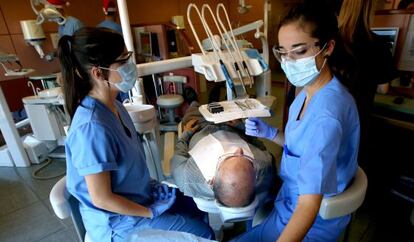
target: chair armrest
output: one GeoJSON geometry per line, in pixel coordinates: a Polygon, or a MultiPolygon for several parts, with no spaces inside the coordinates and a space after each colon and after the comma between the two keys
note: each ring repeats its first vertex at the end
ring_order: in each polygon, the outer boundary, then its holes
{"type": "Polygon", "coordinates": [[[327,197],[322,200],[320,209],[318,214],[324,219],[330,219],[339,217],[347,215],[352,213],[357,210],[364,200],[367,187],[368,183],[367,178],[364,172],[361,168],[358,168],[357,172],[351,185],[343,192],[335,196],[327,197]]]}
{"type": "Polygon", "coordinates": [[[66,188],[66,176],[65,176],[59,180],[53,187],[50,193],[50,194],[49,198],[53,209],[57,217],[61,219],[63,219],[67,218],[71,216],[71,209],[69,201],[70,195],[66,188]]]}
{"type": "Polygon", "coordinates": [[[178,138],[181,137],[183,131],[182,128],[182,122],[179,122],[177,126],[178,130],[177,129],[178,137],[178,138]]]}
{"type": "Polygon", "coordinates": [[[174,154],[175,146],[175,133],[173,132],[166,132],[164,138],[164,154],[162,166],[164,175],[165,176],[167,177],[171,175],[171,169],[170,162],[174,154]]]}

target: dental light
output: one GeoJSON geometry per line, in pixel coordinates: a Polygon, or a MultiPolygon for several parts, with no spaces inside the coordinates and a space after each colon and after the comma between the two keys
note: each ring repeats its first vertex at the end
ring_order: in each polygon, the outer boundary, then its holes
{"type": "Polygon", "coordinates": [[[50,21],[55,22],[59,25],[62,25],[66,23],[66,18],[59,12],[55,6],[48,4],[46,0],[30,0],[31,6],[37,17],[36,23],[40,25],[41,24],[45,21],[50,21]],[[41,5],[39,4],[44,4],[44,8],[40,10],[39,10],[34,6],[41,5]]]}
{"type": "Polygon", "coordinates": [[[34,71],[33,69],[23,69],[18,57],[16,55],[12,54],[5,53],[0,51],[0,65],[4,68],[5,72],[5,76],[23,76],[28,74],[34,71]],[[10,69],[6,66],[6,62],[7,64],[11,64],[14,62],[20,67],[17,69],[10,69]]]}
{"type": "Polygon", "coordinates": [[[249,11],[252,6],[250,5],[246,5],[245,0],[239,0],[239,4],[237,8],[238,12],[241,14],[246,14],[248,11],[249,13],[249,11]]]}
{"type": "Polygon", "coordinates": [[[41,45],[45,40],[46,38],[42,28],[41,29],[41,25],[37,24],[37,20],[21,20],[20,23],[24,37],[25,41],[29,44],[33,46],[36,50],[42,59],[45,55],[41,45]]]}

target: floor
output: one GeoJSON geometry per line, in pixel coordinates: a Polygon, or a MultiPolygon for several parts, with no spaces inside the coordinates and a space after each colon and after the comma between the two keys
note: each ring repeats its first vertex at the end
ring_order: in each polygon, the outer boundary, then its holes
{"type": "MultiPolygon", "coordinates": [[[[0,167],[0,241],[5,242],[11,241],[16,242],[31,241],[57,241],[61,242],[78,241],[71,221],[58,219],[52,210],[48,198],[50,190],[59,178],[47,180],[37,180],[32,178],[32,173],[41,166],[35,165],[28,168],[14,168],[0,167]]],[[[371,200],[363,205],[356,213],[351,228],[350,241],[414,241],[414,228],[409,224],[408,219],[412,206],[403,202],[391,200],[383,197],[374,195],[371,200]]],[[[283,104],[283,90],[279,84],[274,84],[271,92],[277,99],[273,117],[266,121],[276,126],[281,126],[281,108],[283,104]]],[[[65,170],[65,160],[56,160],[38,175],[47,176],[60,173],[65,170]]],[[[265,143],[274,156],[280,158],[281,149],[276,148],[276,146],[265,143]]],[[[225,239],[241,230],[236,227],[232,230],[225,231],[225,239]]],[[[201,99],[206,99],[203,95],[201,99]]]]}
{"type": "MultiPolygon", "coordinates": [[[[32,178],[32,173],[42,165],[35,165],[28,168],[16,168],[0,167],[0,241],[7,242],[40,241],[38,242],[57,241],[64,242],[77,241],[75,231],[71,221],[69,219],[65,220],[58,219],[54,214],[49,201],[49,194],[52,187],[57,182],[59,178],[47,180],[37,180],[32,178]]],[[[44,171],[38,174],[44,176],[51,176],[55,174],[60,173],[66,169],[65,160],[54,160],[44,171]]]]}

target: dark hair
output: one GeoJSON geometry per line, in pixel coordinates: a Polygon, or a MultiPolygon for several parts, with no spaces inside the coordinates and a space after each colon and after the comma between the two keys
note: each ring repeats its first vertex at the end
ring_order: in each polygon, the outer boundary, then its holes
{"type": "MultiPolygon", "coordinates": [[[[58,45],[58,55],[60,60],[63,82],[63,89],[66,109],[72,119],[79,104],[85,96],[89,93],[93,86],[93,83],[87,70],[93,66],[109,67],[123,52],[125,47],[123,37],[119,34],[111,30],[104,28],[97,28],[85,27],[76,31],[73,36],[64,36],[60,38],[58,45]]],[[[107,71],[103,73],[107,76],[107,71]]]]}
{"type": "Polygon", "coordinates": [[[310,31],[310,35],[314,38],[319,39],[321,49],[329,40],[335,40],[335,50],[327,60],[331,69],[335,72],[339,64],[338,49],[342,48],[342,42],[339,37],[339,34],[337,18],[335,10],[329,2],[325,0],[304,0],[292,6],[282,18],[278,26],[278,30],[284,26],[293,23],[297,23],[305,31],[310,31]]]}

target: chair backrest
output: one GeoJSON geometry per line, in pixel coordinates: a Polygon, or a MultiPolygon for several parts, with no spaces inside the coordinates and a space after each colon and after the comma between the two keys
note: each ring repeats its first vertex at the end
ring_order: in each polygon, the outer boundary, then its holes
{"type": "Polygon", "coordinates": [[[50,193],[49,197],[53,210],[57,216],[61,219],[65,219],[71,217],[74,224],[75,229],[78,236],[79,241],[90,241],[89,237],[86,235],[86,231],[79,211],[79,202],[74,197],[70,195],[66,188],[66,176],[64,176],[54,185],[50,193]]]}
{"type": "Polygon", "coordinates": [[[65,219],[71,216],[71,207],[69,201],[70,196],[71,196],[68,192],[66,188],[66,176],[65,176],[59,180],[53,187],[50,193],[50,201],[53,209],[57,217],[61,219],[65,219]]]}
{"type": "Polygon", "coordinates": [[[171,93],[178,94],[183,94],[183,88],[185,83],[187,83],[187,78],[186,76],[170,75],[163,76],[162,80],[163,86],[162,88],[163,92],[161,93],[165,94],[169,94],[167,93],[173,94],[171,93]],[[174,90],[164,90],[165,86],[166,87],[168,88],[170,85],[172,86],[174,90]],[[165,82],[166,86],[164,84],[165,82]]]}
{"type": "Polygon", "coordinates": [[[225,223],[230,223],[249,220],[253,219],[254,216],[259,203],[259,201],[257,197],[255,197],[254,201],[250,204],[244,207],[228,207],[224,206],[219,202],[216,199],[216,204],[220,211],[220,217],[224,224],[225,223]]]}
{"type": "Polygon", "coordinates": [[[322,200],[320,209],[318,214],[324,219],[330,219],[339,217],[347,215],[352,213],[358,209],[364,200],[368,184],[367,178],[363,170],[359,166],[351,185],[343,192],[335,196],[327,197],[322,200]]]}

